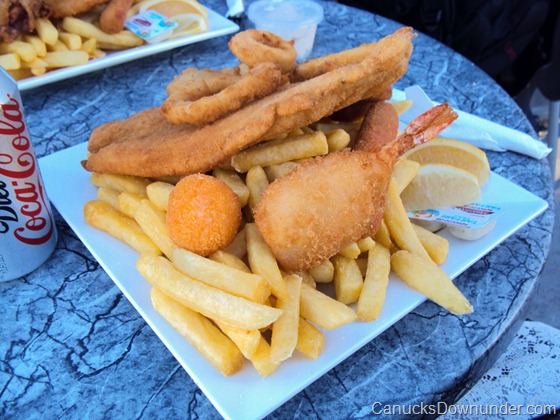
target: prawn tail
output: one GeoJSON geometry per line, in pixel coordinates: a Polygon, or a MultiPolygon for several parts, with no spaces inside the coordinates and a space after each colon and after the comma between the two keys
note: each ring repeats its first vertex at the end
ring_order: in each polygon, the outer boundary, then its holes
{"type": "Polygon", "coordinates": [[[400,156],[410,149],[416,146],[426,142],[434,138],[457,119],[458,115],[447,102],[431,108],[411,121],[403,131],[390,146],[395,148],[396,155],[400,156]]]}

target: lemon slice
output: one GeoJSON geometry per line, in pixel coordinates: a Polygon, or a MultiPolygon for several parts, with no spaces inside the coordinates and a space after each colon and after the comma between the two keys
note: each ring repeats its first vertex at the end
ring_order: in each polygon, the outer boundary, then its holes
{"type": "Polygon", "coordinates": [[[148,10],[153,10],[167,17],[172,18],[175,16],[187,14],[195,14],[207,19],[207,10],[199,3],[195,0],[146,0],[139,3],[138,10],[141,12],[148,10]]]}
{"type": "Polygon", "coordinates": [[[474,146],[464,142],[456,140],[443,138],[435,138],[427,142],[412,149],[403,155],[405,157],[423,164],[433,164],[438,163],[451,165],[469,172],[473,174],[477,177],[480,186],[484,186],[488,180],[490,172],[490,168],[487,157],[484,151],[474,146]]]}
{"type": "Polygon", "coordinates": [[[480,198],[481,192],[479,183],[475,175],[462,169],[450,165],[442,164],[427,164],[421,166],[416,176],[402,192],[401,197],[404,206],[407,211],[421,210],[449,206],[460,206],[475,202],[480,198]]]}
{"type": "Polygon", "coordinates": [[[180,37],[205,32],[208,28],[207,20],[197,14],[188,14],[177,15],[172,18],[178,25],[173,32],[172,38],[180,37]]]}

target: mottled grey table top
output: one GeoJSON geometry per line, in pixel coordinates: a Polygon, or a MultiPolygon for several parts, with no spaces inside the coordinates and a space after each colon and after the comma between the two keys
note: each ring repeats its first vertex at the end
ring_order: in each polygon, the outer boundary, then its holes
{"type": "MultiPolygon", "coordinates": [[[[0,352],[2,356],[0,375],[0,416],[6,418],[217,418],[217,411],[116,286],[62,218],[57,213],[58,247],[48,262],[25,277],[0,285],[0,352]]],[[[517,330],[549,251],[553,221],[551,178],[548,163],[513,153],[487,152],[492,170],[547,201],[550,208],[465,271],[455,282],[477,309],[472,315],[456,317],[431,302],[424,303],[376,339],[281,406],[270,417],[340,418],[359,417],[371,413],[371,404],[413,404],[455,401],[492,364],[517,330]]],[[[220,68],[237,64],[226,45],[229,37],[219,38],[24,92],[23,99],[37,155],[41,157],[87,140],[92,129],[103,123],[160,104],[165,96],[165,85],[186,67],[220,68]]],[[[527,119],[509,96],[471,62],[420,33],[406,76],[395,85],[399,89],[418,83],[434,101],[449,101],[454,107],[535,135],[527,119]]],[[[394,31],[399,25],[385,19],[334,3],[325,3],[325,19],[318,28],[314,57],[369,42],[394,31]]],[[[225,1],[201,1],[223,15],[226,11],[225,1]]]]}

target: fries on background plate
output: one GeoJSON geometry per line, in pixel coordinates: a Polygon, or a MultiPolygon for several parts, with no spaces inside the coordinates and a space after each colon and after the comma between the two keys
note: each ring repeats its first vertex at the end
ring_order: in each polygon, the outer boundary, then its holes
{"type": "Polygon", "coordinates": [[[18,1],[11,1],[5,14],[0,17],[0,66],[6,70],[17,80],[42,75],[51,70],[86,64],[89,60],[105,56],[107,52],[132,48],[143,45],[146,41],[133,33],[125,27],[125,20],[140,12],[153,10],[174,21],[176,25],[169,37],[181,37],[203,32],[208,29],[207,10],[195,0],[87,0],[82,2],[59,0],[28,0],[21,7],[18,1]],[[21,26],[22,21],[30,23],[21,26]]]}

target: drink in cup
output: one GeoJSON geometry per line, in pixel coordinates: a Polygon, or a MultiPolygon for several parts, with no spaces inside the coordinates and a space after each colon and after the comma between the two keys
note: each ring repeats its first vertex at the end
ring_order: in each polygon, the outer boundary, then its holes
{"type": "Polygon", "coordinates": [[[20,94],[16,82],[0,67],[0,282],[12,280],[29,273],[41,265],[53,252],[57,239],[57,234],[51,207],[44,188],[25,117],[20,94]]]}

